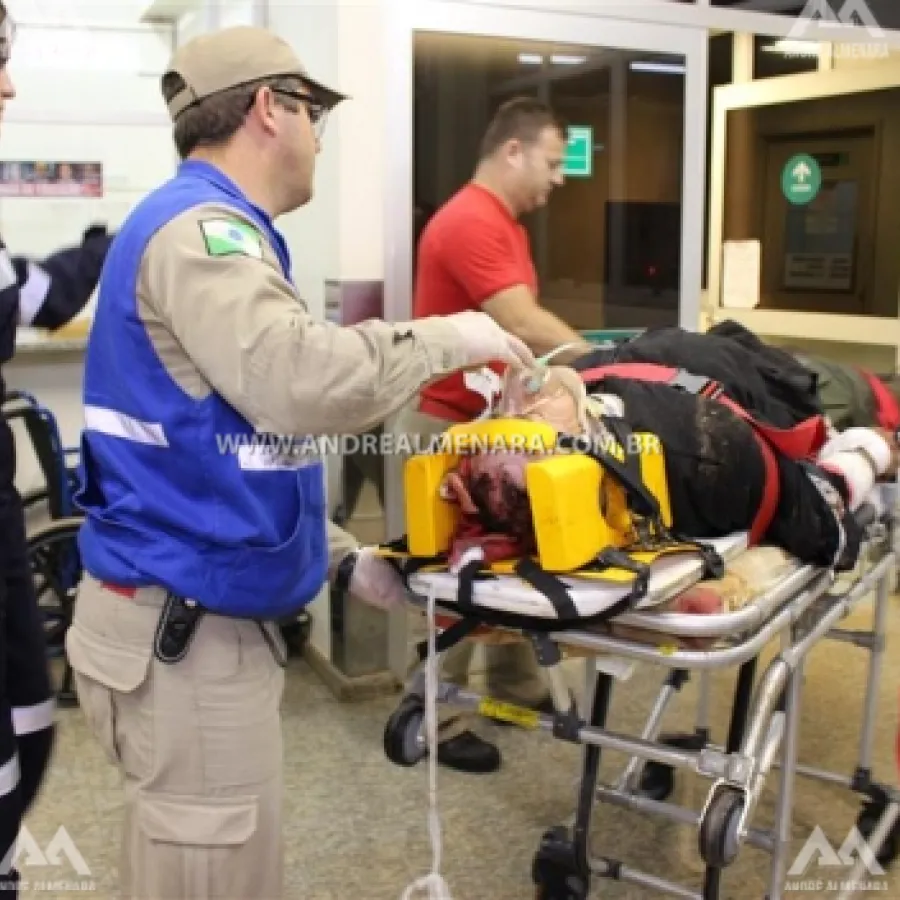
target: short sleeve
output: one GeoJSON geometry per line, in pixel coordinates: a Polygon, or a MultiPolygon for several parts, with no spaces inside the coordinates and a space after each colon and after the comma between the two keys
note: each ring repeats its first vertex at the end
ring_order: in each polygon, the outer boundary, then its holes
{"type": "Polygon", "coordinates": [[[496,224],[482,219],[472,219],[448,240],[445,236],[443,249],[445,265],[473,301],[479,305],[499,292],[516,286],[529,284],[529,277],[519,261],[520,253],[507,229],[499,229],[496,224]]]}

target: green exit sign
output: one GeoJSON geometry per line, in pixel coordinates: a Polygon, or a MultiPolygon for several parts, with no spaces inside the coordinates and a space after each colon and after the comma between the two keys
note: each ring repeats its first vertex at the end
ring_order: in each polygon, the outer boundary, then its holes
{"type": "Polygon", "coordinates": [[[591,177],[593,167],[593,128],[583,126],[569,126],[568,131],[568,139],[563,166],[563,174],[567,177],[591,177]]]}

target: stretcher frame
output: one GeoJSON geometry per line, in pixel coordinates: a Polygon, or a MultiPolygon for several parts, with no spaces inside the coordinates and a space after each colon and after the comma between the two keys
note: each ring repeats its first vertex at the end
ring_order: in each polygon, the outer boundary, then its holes
{"type": "MultiPolygon", "coordinates": [[[[722,872],[733,863],[744,843],[771,853],[767,900],[782,900],[786,889],[796,775],[842,785],[882,805],[883,815],[867,835],[872,853],[877,855],[900,821],[900,792],[873,781],[871,763],[889,597],[896,578],[897,546],[896,507],[880,520],[868,526],[861,556],[848,588],[837,591],[834,571],[799,565],[780,583],[738,611],[714,615],[640,611],[617,617],[615,622],[660,635],[660,647],[593,631],[530,632],[502,629],[529,638],[550,686],[555,715],[522,709],[438,678],[436,702],[529,727],[584,747],[578,798],[573,822],[545,831],[531,871],[539,900],[587,900],[592,877],[619,880],[676,897],[717,900],[722,872]],[[814,647],[826,639],[848,642],[870,652],[857,767],[850,777],[799,764],[797,756],[804,663],[814,647]],[[594,804],[627,808],[695,827],[705,875],[699,891],[631,867],[613,857],[590,858],[590,827],[594,804]],[[611,732],[606,725],[615,676],[594,666],[588,678],[587,719],[581,718],[561,670],[562,649],[653,664],[669,671],[640,736],[611,732]],[[727,739],[722,747],[711,744],[708,711],[709,672],[738,666],[738,675],[727,739]],[[666,708],[692,671],[702,676],[695,734],[665,737],[659,733],[666,708]],[[676,769],[689,769],[712,782],[701,810],[685,808],[666,801],[676,769]],[[764,785],[773,767],[781,771],[775,827],[767,831],[750,825],[764,785]],[[600,756],[604,748],[631,756],[616,784],[598,785],[600,756]],[[845,631],[836,626],[874,592],[873,627],[868,631],[845,631]],[[697,650],[666,646],[671,636],[720,639],[716,648],[697,650]],[[782,647],[757,680],[760,653],[779,635],[782,647]]],[[[398,765],[414,765],[428,754],[424,733],[425,661],[413,671],[401,702],[385,728],[385,751],[398,765]]],[[[428,575],[421,573],[410,578],[412,604],[428,606],[428,575]]],[[[855,896],[864,860],[840,880],[845,886],[840,900],[855,896]]],[[[460,618],[442,606],[442,617],[460,618]]]]}

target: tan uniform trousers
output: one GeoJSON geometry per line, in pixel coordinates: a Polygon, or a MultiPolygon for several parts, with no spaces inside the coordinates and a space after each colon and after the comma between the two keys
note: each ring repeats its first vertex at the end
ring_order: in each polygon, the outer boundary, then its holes
{"type": "MultiPolygon", "coordinates": [[[[532,646],[525,640],[516,643],[488,644],[483,645],[486,690],[492,696],[503,701],[525,705],[534,705],[546,699],[549,695],[547,684],[541,672],[532,646]]],[[[414,435],[427,439],[440,434],[455,423],[417,411],[418,399],[404,408],[398,417],[397,429],[400,434],[408,437],[408,446],[415,447],[414,435]]],[[[469,682],[473,667],[475,645],[469,641],[461,641],[444,654],[443,677],[463,687],[469,682]]]]}
{"type": "MultiPolygon", "coordinates": [[[[137,900],[281,900],[283,887],[282,809],[282,740],[280,711],[285,675],[258,623],[207,615],[201,618],[187,654],[177,664],[162,664],[153,654],[154,636],[165,595],[162,589],[141,589],[132,600],[109,590],[86,574],[78,593],[73,624],[65,639],[80,703],[95,739],[124,776],[126,811],[120,869],[120,897],[137,900]]],[[[268,639],[281,642],[276,628],[267,628],[268,639]]]]}

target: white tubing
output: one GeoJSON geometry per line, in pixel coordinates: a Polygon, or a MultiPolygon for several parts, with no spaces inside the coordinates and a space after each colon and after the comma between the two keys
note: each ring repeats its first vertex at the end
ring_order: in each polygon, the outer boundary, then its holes
{"type": "Polygon", "coordinates": [[[413,900],[419,891],[425,891],[425,900],[453,900],[449,887],[440,874],[441,855],[442,849],[441,830],[437,798],[437,666],[435,604],[435,588],[431,586],[428,596],[428,654],[426,666],[426,691],[425,716],[428,751],[429,783],[429,807],[428,820],[432,849],[432,868],[429,874],[418,879],[404,890],[401,900],[413,900]]]}

